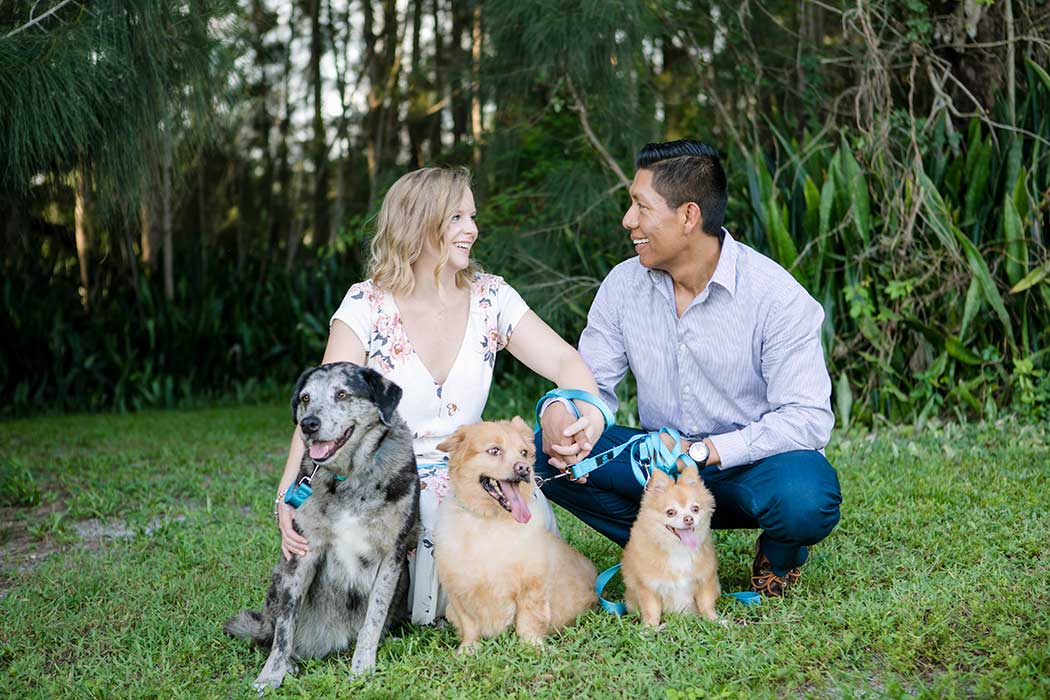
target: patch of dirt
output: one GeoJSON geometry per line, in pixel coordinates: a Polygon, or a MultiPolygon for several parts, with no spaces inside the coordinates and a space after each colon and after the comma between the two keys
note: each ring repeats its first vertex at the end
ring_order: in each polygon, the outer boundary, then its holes
{"type": "MultiPolygon", "coordinates": [[[[128,539],[137,535],[139,531],[122,520],[105,521],[93,518],[73,522],[71,527],[64,528],[65,532],[75,533],[75,538],[68,535],[58,536],[49,532],[36,537],[30,531],[31,525],[59,517],[66,509],[63,501],[57,500],[50,504],[29,509],[9,507],[0,508],[0,598],[13,587],[20,575],[33,569],[50,556],[78,547],[98,551],[106,540],[128,539]]],[[[185,514],[171,517],[155,517],[145,526],[144,533],[148,537],[159,527],[170,522],[183,522],[186,518],[185,514]]]]}

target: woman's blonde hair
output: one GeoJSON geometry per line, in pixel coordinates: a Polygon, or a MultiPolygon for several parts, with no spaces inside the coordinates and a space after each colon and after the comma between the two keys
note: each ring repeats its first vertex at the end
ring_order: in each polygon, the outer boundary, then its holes
{"type": "MultiPolygon", "coordinates": [[[[412,292],[415,280],[411,266],[420,256],[427,240],[440,252],[440,261],[434,272],[436,282],[449,257],[449,252],[443,238],[443,233],[452,214],[457,208],[471,183],[470,171],[462,167],[428,167],[409,172],[398,179],[390,188],[384,198],[376,225],[376,232],[372,241],[368,275],[376,285],[390,293],[404,295],[412,292]]],[[[456,287],[466,287],[479,269],[472,261],[468,267],[456,273],[456,287]]]]}

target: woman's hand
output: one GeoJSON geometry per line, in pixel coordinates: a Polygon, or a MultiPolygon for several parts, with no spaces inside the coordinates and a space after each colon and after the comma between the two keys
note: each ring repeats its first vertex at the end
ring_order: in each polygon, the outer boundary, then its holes
{"type": "Polygon", "coordinates": [[[278,525],[281,535],[281,547],[282,553],[286,560],[291,560],[292,556],[305,556],[309,550],[308,542],[304,536],[295,531],[293,524],[293,508],[280,498],[277,507],[277,515],[278,525]]]}
{"type": "MultiPolygon", "coordinates": [[[[589,404],[577,407],[583,414],[577,420],[560,404],[552,403],[544,412],[541,424],[544,451],[549,457],[548,463],[563,472],[589,455],[605,427],[604,418],[597,408],[589,404]]],[[[579,483],[586,483],[586,475],[575,480],[579,483]]]]}

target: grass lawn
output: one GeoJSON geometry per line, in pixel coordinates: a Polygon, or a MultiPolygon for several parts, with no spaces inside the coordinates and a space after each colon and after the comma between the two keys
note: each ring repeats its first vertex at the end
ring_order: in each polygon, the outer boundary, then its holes
{"type": "MultiPolygon", "coordinates": [[[[805,698],[1050,698],[1050,427],[1003,423],[890,430],[834,436],[828,456],[839,472],[844,494],[842,522],[826,542],[814,548],[796,596],[749,609],[725,597],[718,607],[728,626],[674,616],[660,633],[647,632],[635,620],[593,611],[537,651],[507,635],[487,642],[476,656],[457,657],[454,629],[420,628],[382,642],[377,673],[349,681],[350,653],[304,664],[273,697],[446,698],[805,698]]],[[[283,404],[248,408],[44,418],[0,424],[0,503],[39,503],[0,508],[0,698],[245,698],[266,654],[221,634],[221,623],[240,608],[260,606],[279,545],[270,507],[292,425],[283,404]]],[[[755,530],[717,533],[723,590],[741,590],[747,581],[755,530]]],[[[558,511],[565,537],[603,569],[617,561],[620,550],[558,511]]]]}

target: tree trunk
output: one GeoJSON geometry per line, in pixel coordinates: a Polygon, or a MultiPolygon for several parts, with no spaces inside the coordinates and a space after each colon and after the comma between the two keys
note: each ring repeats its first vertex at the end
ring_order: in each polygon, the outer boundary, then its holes
{"type": "Polygon", "coordinates": [[[82,305],[86,308],[90,308],[91,302],[90,269],[90,257],[94,241],[91,218],[91,188],[90,173],[87,165],[81,162],[76,171],[76,185],[74,218],[75,230],[75,241],[79,267],[80,287],[79,292],[82,305]]]}
{"type": "Polygon", "coordinates": [[[163,142],[162,149],[161,180],[161,208],[162,218],[164,291],[166,300],[173,301],[174,297],[174,284],[173,261],[174,256],[173,241],[172,185],[173,167],[173,153],[172,134],[166,128],[162,134],[163,142]]]}
{"type": "Polygon", "coordinates": [[[380,148],[376,138],[379,128],[382,103],[379,75],[379,58],[376,52],[376,37],[374,31],[374,12],[371,0],[363,0],[362,6],[363,16],[362,30],[365,49],[364,62],[369,81],[369,89],[367,99],[369,110],[365,120],[366,155],[369,184],[368,208],[371,212],[374,205],[378,186],[380,148]]]}
{"type": "MultiPolygon", "coordinates": [[[[447,69],[443,37],[445,29],[440,10],[440,0],[432,0],[432,11],[434,22],[434,66],[433,81],[435,100],[439,105],[448,99],[445,77],[445,73],[447,69]]],[[[430,119],[429,139],[430,143],[430,158],[434,158],[443,150],[443,117],[444,107],[435,110],[430,119]]]]}
{"type": "MultiPolygon", "coordinates": [[[[291,175],[289,143],[289,136],[293,109],[290,93],[292,58],[292,45],[296,36],[295,31],[297,24],[296,5],[293,5],[289,23],[289,34],[288,43],[285,49],[282,97],[282,113],[278,126],[278,143],[276,149],[276,188],[269,240],[274,241],[273,253],[277,251],[277,241],[283,238],[288,245],[294,232],[291,223],[291,175]]],[[[294,264],[294,252],[289,260],[286,254],[286,265],[294,264]]],[[[297,240],[295,249],[299,248],[297,240]]]]}
{"type": "Polygon", "coordinates": [[[321,21],[321,0],[310,0],[311,26],[310,59],[310,79],[313,89],[313,141],[311,150],[314,169],[313,206],[314,217],[314,237],[316,245],[321,246],[326,245],[329,240],[330,227],[328,205],[328,165],[326,133],[322,109],[323,105],[322,96],[323,88],[320,70],[320,64],[324,48],[321,21]]]}
{"type": "Polygon", "coordinates": [[[481,3],[475,7],[473,14],[472,37],[472,49],[471,114],[473,161],[475,171],[480,167],[481,157],[482,114],[481,107],[480,72],[482,41],[481,3]]]}
{"type": "Polygon", "coordinates": [[[456,146],[462,141],[468,128],[469,102],[469,88],[467,75],[468,57],[462,47],[463,37],[471,23],[470,11],[466,0],[452,0],[452,41],[449,58],[451,65],[451,73],[454,77],[451,84],[452,94],[451,98],[453,118],[453,142],[456,146]]]}
{"type": "Polygon", "coordinates": [[[424,161],[422,153],[423,142],[425,135],[426,109],[426,78],[422,73],[421,46],[422,8],[423,0],[412,0],[411,49],[411,67],[408,84],[408,110],[407,127],[411,160],[414,167],[418,168],[423,166],[424,161]]]}

